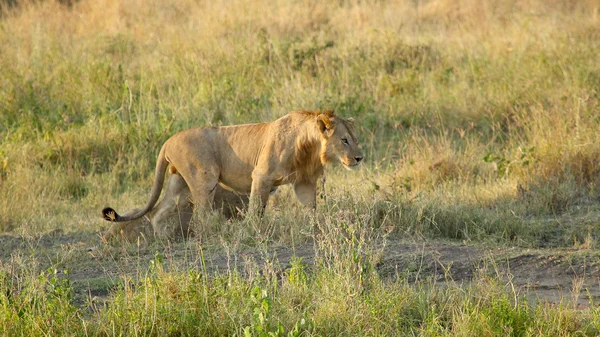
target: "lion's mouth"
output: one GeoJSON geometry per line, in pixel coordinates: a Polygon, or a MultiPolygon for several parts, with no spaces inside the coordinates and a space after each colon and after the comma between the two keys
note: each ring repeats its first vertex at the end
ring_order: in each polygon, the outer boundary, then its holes
{"type": "Polygon", "coordinates": [[[351,170],[352,170],[356,169],[359,165],[361,163],[357,162],[353,163],[355,164],[349,164],[345,162],[342,162],[343,166],[348,169],[351,170]]]}

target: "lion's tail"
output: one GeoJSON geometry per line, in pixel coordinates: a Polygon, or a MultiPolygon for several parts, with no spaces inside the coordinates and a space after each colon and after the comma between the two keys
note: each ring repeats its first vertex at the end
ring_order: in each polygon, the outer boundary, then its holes
{"type": "Polygon", "coordinates": [[[166,158],[165,154],[166,150],[166,145],[163,145],[160,151],[155,170],[155,178],[151,193],[150,199],[144,208],[139,208],[128,211],[122,216],[117,213],[113,208],[109,207],[104,208],[102,211],[103,218],[108,221],[115,222],[121,222],[134,220],[142,217],[152,210],[159,198],[164,182],[166,169],[169,163],[166,158]]]}

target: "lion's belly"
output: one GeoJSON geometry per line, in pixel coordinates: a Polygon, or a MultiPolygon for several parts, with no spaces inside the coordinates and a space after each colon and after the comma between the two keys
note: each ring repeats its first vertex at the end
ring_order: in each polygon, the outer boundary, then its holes
{"type": "Polygon", "coordinates": [[[219,179],[220,184],[225,188],[240,193],[245,194],[249,194],[251,190],[252,183],[251,174],[238,175],[238,174],[229,175],[225,173],[222,173],[219,179]]]}
{"type": "MultiPolygon", "coordinates": [[[[241,156],[240,152],[242,152],[230,147],[229,151],[222,151],[219,157],[220,171],[219,180],[221,184],[234,191],[245,194],[249,194],[252,186],[252,174],[254,167],[251,163],[251,159],[241,156]]],[[[220,148],[227,148],[224,144],[220,148]]]]}
{"type": "MultiPolygon", "coordinates": [[[[223,188],[242,194],[250,194],[252,185],[252,172],[247,172],[244,174],[227,174],[226,172],[222,172],[219,178],[219,183],[223,188]]],[[[276,190],[278,186],[290,183],[293,179],[295,175],[291,174],[286,176],[281,176],[273,181],[273,186],[272,193],[276,190]]]]}

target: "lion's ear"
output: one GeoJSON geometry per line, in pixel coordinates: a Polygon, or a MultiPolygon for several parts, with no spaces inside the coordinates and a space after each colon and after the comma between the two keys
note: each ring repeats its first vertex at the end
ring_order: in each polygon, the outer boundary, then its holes
{"type": "Polygon", "coordinates": [[[346,120],[351,124],[354,125],[355,120],[353,120],[355,119],[351,117],[346,120]]]}
{"type": "Polygon", "coordinates": [[[334,116],[334,110],[330,109],[325,109],[327,110],[322,110],[322,112],[321,113],[326,115],[326,116],[330,118],[334,116]]]}
{"type": "Polygon", "coordinates": [[[327,130],[331,129],[332,125],[330,120],[325,114],[321,114],[316,117],[317,124],[320,132],[324,135],[327,130]]]}

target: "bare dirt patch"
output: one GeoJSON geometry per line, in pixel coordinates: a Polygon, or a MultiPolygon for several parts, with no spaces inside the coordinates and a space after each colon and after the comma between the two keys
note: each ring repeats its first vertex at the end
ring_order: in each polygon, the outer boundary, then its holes
{"type": "MultiPolygon", "coordinates": [[[[263,249],[248,247],[231,252],[221,247],[202,247],[195,241],[168,243],[107,245],[101,243],[97,234],[82,232],[66,233],[59,230],[35,236],[5,235],[0,236],[0,262],[7,266],[14,258],[29,259],[34,267],[41,271],[51,267],[61,272],[67,269],[76,293],[76,299],[82,303],[92,297],[105,297],[123,277],[136,277],[144,275],[153,261],[160,258],[166,269],[181,269],[205,266],[210,272],[221,273],[237,270],[243,273],[247,263],[264,264],[267,260],[281,270],[285,270],[295,258],[300,258],[309,266],[314,263],[315,250],[312,244],[295,247],[282,247],[263,249]]],[[[554,303],[566,300],[575,305],[586,306],[600,298],[600,256],[592,250],[496,248],[437,242],[405,242],[397,240],[388,240],[375,267],[382,278],[391,280],[403,278],[410,282],[428,281],[441,286],[450,282],[466,284],[480,273],[492,273],[513,284],[519,293],[527,295],[532,301],[547,301],[554,303]]]]}

